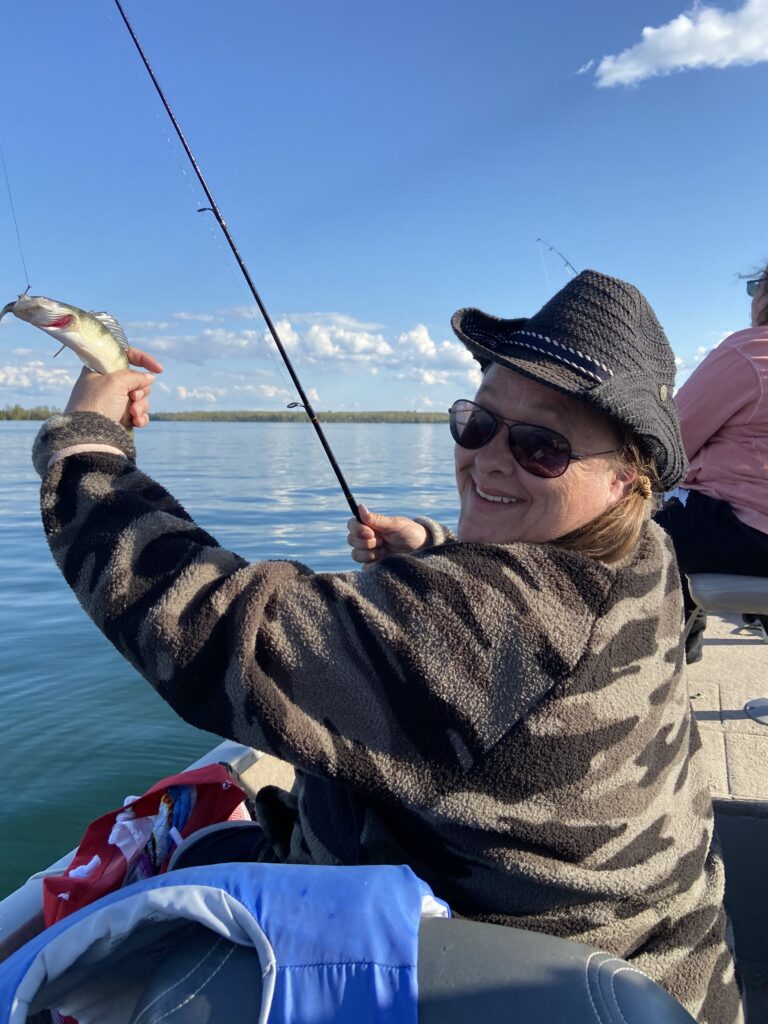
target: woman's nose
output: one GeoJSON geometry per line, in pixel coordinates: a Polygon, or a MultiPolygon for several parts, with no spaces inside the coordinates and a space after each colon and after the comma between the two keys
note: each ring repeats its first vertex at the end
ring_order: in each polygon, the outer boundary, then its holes
{"type": "Polygon", "coordinates": [[[475,461],[478,466],[488,472],[494,471],[507,473],[516,471],[517,466],[509,446],[508,431],[505,425],[501,425],[489,443],[478,449],[475,461]]]}

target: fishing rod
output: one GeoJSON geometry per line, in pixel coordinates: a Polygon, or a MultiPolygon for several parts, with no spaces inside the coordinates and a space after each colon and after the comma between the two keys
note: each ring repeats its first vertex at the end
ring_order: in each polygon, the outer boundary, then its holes
{"type": "Polygon", "coordinates": [[[176,118],[119,0],[115,0],[115,4],[164,107],[208,201],[209,206],[200,208],[198,212],[209,211],[213,213],[223,233],[295,386],[301,400],[299,403],[290,403],[289,409],[300,405],[304,409],[319,439],[354,516],[360,521],[357,504],[332,451],[310,402],[295,371],[274,324],[239,252],[215,200],[176,118]]]}
{"type": "Polygon", "coordinates": [[[554,252],[573,273],[576,276],[578,276],[578,272],[574,266],[570,262],[558,249],[539,236],[537,239],[537,243],[545,245],[550,251],[554,252]]]}

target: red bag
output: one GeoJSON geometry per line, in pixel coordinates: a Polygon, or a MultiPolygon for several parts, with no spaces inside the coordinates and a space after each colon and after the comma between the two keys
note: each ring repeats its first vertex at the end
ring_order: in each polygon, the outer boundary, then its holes
{"type": "Polygon", "coordinates": [[[244,792],[232,779],[225,765],[213,764],[160,780],[143,795],[93,821],[86,830],[74,858],[64,874],[45,877],[43,881],[43,905],[45,925],[49,926],[106,894],[139,879],[164,872],[171,854],[180,841],[202,827],[234,818],[250,818],[244,804],[244,792]]]}

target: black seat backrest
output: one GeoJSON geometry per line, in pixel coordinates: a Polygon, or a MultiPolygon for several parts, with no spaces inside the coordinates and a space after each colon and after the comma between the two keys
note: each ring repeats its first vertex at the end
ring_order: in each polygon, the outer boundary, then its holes
{"type": "Polygon", "coordinates": [[[419,1024],[491,1024],[528,1021],[545,1024],[696,1024],[686,1010],[655,982],[623,960],[579,943],[527,931],[457,919],[424,919],[421,924],[419,954],[419,1024]]]}

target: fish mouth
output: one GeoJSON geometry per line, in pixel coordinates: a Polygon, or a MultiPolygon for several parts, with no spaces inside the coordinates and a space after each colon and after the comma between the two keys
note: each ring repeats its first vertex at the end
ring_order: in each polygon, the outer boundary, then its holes
{"type": "Polygon", "coordinates": [[[4,306],[0,314],[0,321],[8,313],[13,311],[15,305],[17,300],[13,300],[4,306]]]}

